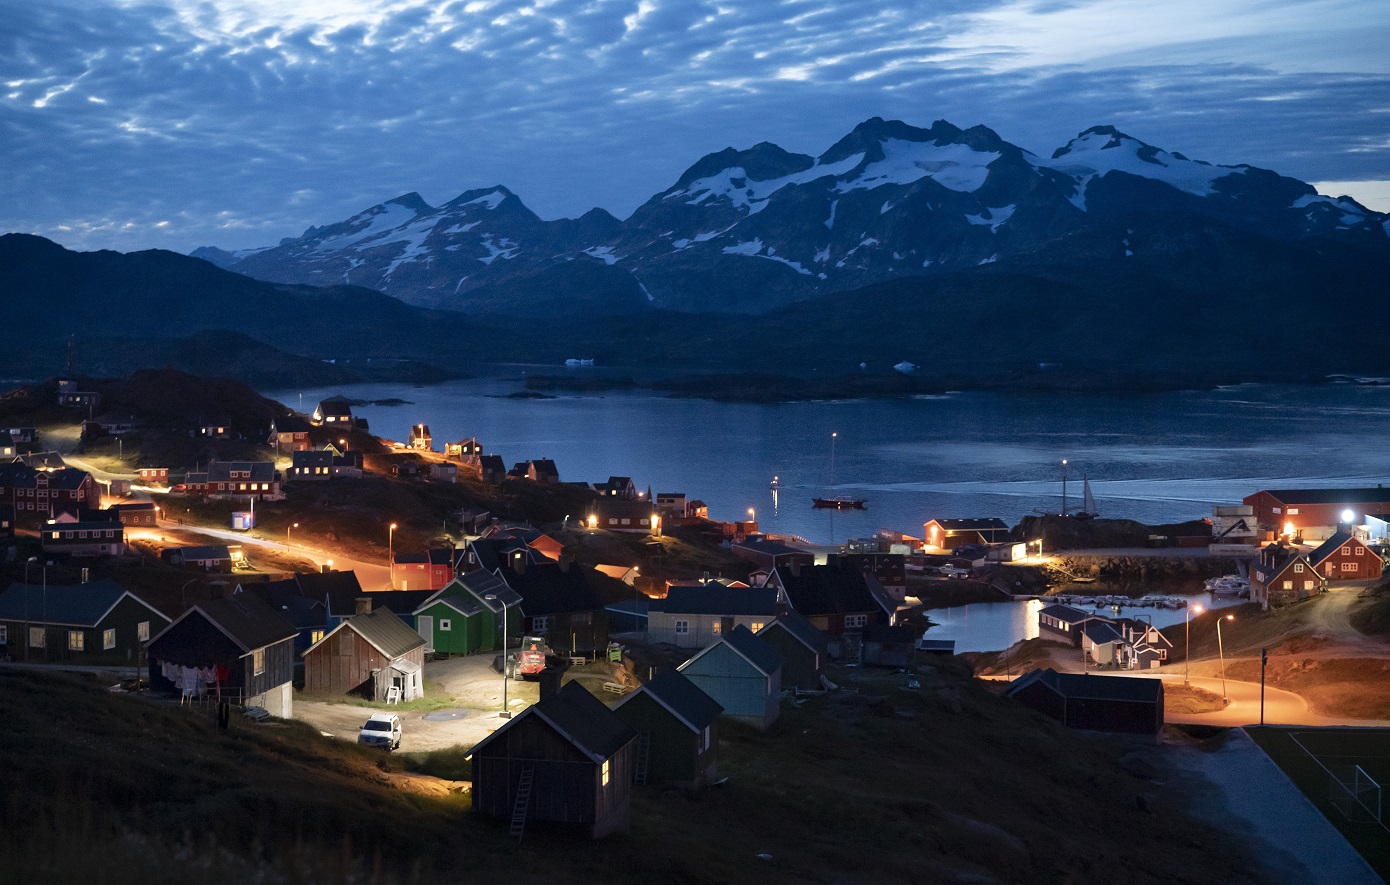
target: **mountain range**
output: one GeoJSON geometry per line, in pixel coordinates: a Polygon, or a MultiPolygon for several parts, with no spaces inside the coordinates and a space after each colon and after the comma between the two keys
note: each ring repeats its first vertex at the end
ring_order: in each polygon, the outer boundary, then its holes
{"type": "MultiPolygon", "coordinates": [[[[542,220],[505,186],[469,191],[438,208],[409,193],[267,248],[230,252],[207,246],[192,254],[240,274],[275,283],[356,286],[382,291],[415,306],[497,314],[629,315],[651,310],[696,313],[764,314],[806,301],[895,281],[939,281],[987,268],[1044,275],[1085,262],[1104,278],[1106,266],[1145,256],[1167,266],[1164,275],[1176,287],[1211,284],[1212,256],[1184,253],[1194,224],[1212,233],[1204,247],[1245,263],[1234,251],[1281,243],[1316,257],[1320,248],[1337,248],[1339,261],[1382,263],[1390,252],[1390,218],[1344,197],[1323,196],[1305,182],[1247,165],[1214,165],[1160,149],[1104,125],[1087,130],[1046,158],[1033,154],[980,125],[964,130],[942,120],[925,129],[873,117],[816,157],[792,153],[766,141],[742,151],[729,148],[703,157],[623,221],[598,208],[576,219],[542,220]],[[1181,273],[1189,265],[1202,279],[1181,273]]],[[[1216,281],[1230,284],[1232,297],[1240,297],[1240,282],[1217,269],[1216,281]]]]}

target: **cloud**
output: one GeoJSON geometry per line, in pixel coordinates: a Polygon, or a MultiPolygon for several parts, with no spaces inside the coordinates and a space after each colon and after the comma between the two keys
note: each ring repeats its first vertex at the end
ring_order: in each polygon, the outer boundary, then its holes
{"type": "Polygon", "coordinates": [[[739,3],[728,0],[311,0],[215,0],[34,3],[0,0],[0,194],[0,228],[44,233],[76,247],[261,246],[413,189],[438,204],[469,188],[504,183],[542,216],[576,215],[598,204],[623,217],[706,152],[770,139],[793,151],[818,154],[863,119],[876,114],[924,126],[941,117],[963,126],[983,123],[1030,150],[1045,154],[1091,124],[1112,123],[1148,142],[1219,163],[1247,162],[1310,180],[1390,181],[1390,65],[1378,49],[1390,43],[1390,9],[1378,0],[1179,0],[1157,7],[1134,0],[945,2],[924,6],[907,0],[739,3]]]}

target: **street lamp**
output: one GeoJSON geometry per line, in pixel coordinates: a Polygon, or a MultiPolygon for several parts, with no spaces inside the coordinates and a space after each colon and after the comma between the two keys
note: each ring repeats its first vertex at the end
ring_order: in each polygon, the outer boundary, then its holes
{"type": "Polygon", "coordinates": [[[1229,705],[1229,698],[1227,694],[1224,666],[1224,650],[1222,641],[1221,624],[1222,620],[1233,621],[1235,616],[1228,614],[1222,618],[1218,619],[1217,624],[1218,646],[1221,665],[1222,691],[1223,705],[1229,705]]]}
{"type": "Polygon", "coordinates": [[[1062,471],[1062,509],[1061,516],[1067,516],[1067,476],[1066,469],[1068,461],[1064,458],[1061,463],[1062,471]]]}
{"type": "Polygon", "coordinates": [[[119,436],[117,437],[118,445],[118,460],[123,461],[123,439],[119,436]]]}
{"type": "Polygon", "coordinates": [[[348,443],[346,439],[339,439],[339,443],[343,448],[343,452],[346,452],[348,449],[348,443]]]}
{"type": "Polygon", "coordinates": [[[756,522],[755,515],[755,508],[749,506],[748,510],[749,522],[756,522]]]}
{"type": "Polygon", "coordinates": [[[291,538],[291,529],[299,527],[299,523],[295,522],[288,525],[286,529],[286,544],[289,545],[291,538]]]}
{"type": "Polygon", "coordinates": [[[1043,538],[1039,538],[1029,543],[1030,544],[1037,544],[1036,560],[1041,561],[1042,557],[1043,538]]]}
{"type": "Polygon", "coordinates": [[[508,638],[507,603],[495,594],[486,594],[483,600],[501,603],[503,608],[502,660],[503,689],[501,718],[510,718],[507,695],[510,675],[508,671],[508,638]]]}
{"type": "Polygon", "coordinates": [[[1184,685],[1189,684],[1190,661],[1190,624],[1191,616],[1194,611],[1200,615],[1204,609],[1199,605],[1187,608],[1186,618],[1185,639],[1186,648],[1185,652],[1184,685]]]}
{"type": "Polygon", "coordinates": [[[389,583],[390,588],[394,590],[394,567],[393,544],[394,531],[399,527],[394,522],[389,525],[388,540],[388,561],[389,583]]]}

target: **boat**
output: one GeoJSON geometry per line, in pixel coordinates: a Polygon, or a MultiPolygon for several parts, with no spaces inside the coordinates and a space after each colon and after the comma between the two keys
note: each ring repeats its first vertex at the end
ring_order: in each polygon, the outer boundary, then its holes
{"type": "Polygon", "coordinates": [[[813,507],[817,509],[834,509],[838,510],[853,509],[866,510],[866,501],[861,499],[854,499],[848,496],[838,496],[833,498],[813,498],[813,507]]]}
{"type": "Polygon", "coordinates": [[[1096,504],[1089,482],[1088,478],[1083,477],[1083,507],[1072,515],[1074,518],[1085,520],[1095,518],[1099,516],[1096,504]]]}
{"type": "Polygon", "coordinates": [[[1209,579],[1205,583],[1205,589],[1214,595],[1239,596],[1249,591],[1249,580],[1238,575],[1228,575],[1209,579]]]}
{"type": "MultiPolygon", "coordinates": [[[[854,498],[844,495],[833,497],[813,497],[813,509],[827,509],[842,510],[851,509],[862,510],[866,509],[866,500],[854,498]]],[[[838,432],[832,432],[829,467],[830,479],[830,485],[833,486],[835,481],[834,468],[835,444],[838,436],[838,432]]]]}

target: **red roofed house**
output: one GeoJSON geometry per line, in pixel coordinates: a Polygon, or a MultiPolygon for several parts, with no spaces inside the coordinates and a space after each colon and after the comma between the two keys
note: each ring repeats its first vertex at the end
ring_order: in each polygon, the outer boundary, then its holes
{"type": "Polygon", "coordinates": [[[1355,523],[1367,514],[1377,514],[1390,510],[1390,489],[1377,487],[1358,489],[1320,489],[1264,490],[1244,498],[1243,503],[1253,508],[1255,520],[1261,531],[1312,541],[1322,541],[1337,533],[1345,523],[1355,523]]]}
{"type": "Polygon", "coordinates": [[[1307,556],[1311,566],[1322,576],[1329,580],[1375,580],[1382,576],[1383,562],[1379,554],[1369,548],[1359,537],[1348,531],[1340,531],[1307,556]]]}

